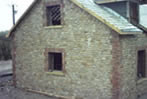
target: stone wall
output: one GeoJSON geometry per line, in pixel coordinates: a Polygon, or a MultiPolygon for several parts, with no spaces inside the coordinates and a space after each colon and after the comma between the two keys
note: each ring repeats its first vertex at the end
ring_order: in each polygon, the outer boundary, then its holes
{"type": "Polygon", "coordinates": [[[121,36],[122,53],[122,59],[121,63],[123,67],[122,68],[122,72],[121,70],[122,76],[122,78],[123,80],[121,84],[122,86],[121,92],[122,90],[121,96],[122,94],[122,99],[137,99],[137,95],[139,95],[143,94],[147,92],[147,88],[146,83],[147,85],[147,79],[145,78],[141,79],[137,79],[137,51],[142,49],[147,49],[147,36],[144,32],[143,34],[131,36],[121,36]]]}
{"type": "Polygon", "coordinates": [[[16,65],[16,81],[17,87],[29,88],[35,90],[51,93],[55,95],[68,96],[73,96],[80,97],[86,99],[111,99],[112,95],[112,85],[110,79],[111,77],[112,67],[111,63],[112,59],[112,47],[111,40],[112,38],[111,31],[108,27],[92,16],[83,10],[78,7],[68,0],[64,0],[64,4],[63,13],[64,24],[59,27],[43,27],[43,0],[36,4],[35,6],[17,28],[15,32],[15,37],[14,39],[16,51],[16,56],[15,58],[16,62],[15,67],[16,65]],[[65,63],[66,61],[65,68],[66,72],[63,76],[55,75],[51,75],[44,70],[45,66],[45,58],[44,53],[46,48],[61,48],[65,50],[65,63]]]}

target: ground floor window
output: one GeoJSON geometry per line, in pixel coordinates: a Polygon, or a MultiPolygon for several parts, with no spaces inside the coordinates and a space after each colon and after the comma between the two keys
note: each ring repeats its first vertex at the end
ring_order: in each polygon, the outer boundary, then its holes
{"type": "Polygon", "coordinates": [[[51,71],[57,70],[58,71],[62,71],[62,66],[63,68],[62,63],[62,53],[58,52],[60,53],[54,52],[49,52],[48,55],[48,70],[51,71]]]}
{"type": "Polygon", "coordinates": [[[63,49],[48,48],[46,48],[45,51],[45,60],[46,66],[45,67],[46,71],[50,72],[57,71],[65,71],[65,67],[64,62],[65,64],[64,60],[65,62],[65,53],[63,49]]]}
{"type": "Polygon", "coordinates": [[[137,54],[138,59],[137,66],[137,74],[138,78],[142,78],[146,77],[146,50],[139,50],[137,54]]]}

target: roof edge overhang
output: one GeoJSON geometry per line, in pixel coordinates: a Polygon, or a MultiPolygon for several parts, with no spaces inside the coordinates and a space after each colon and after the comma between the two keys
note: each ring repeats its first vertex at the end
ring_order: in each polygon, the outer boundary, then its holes
{"type": "MultiPolygon", "coordinates": [[[[76,1],[78,0],[71,0],[72,2],[78,6],[86,11],[93,16],[99,20],[103,23],[105,24],[113,30],[115,31],[120,35],[129,35],[140,34],[143,32],[141,31],[132,31],[134,32],[127,31],[123,31],[118,28],[112,24],[108,22],[104,19],[96,14],[94,14],[96,13],[92,11],[85,7],[81,4],[78,2],[76,1]]],[[[116,1],[117,0],[115,0],[115,1],[116,1]]],[[[119,0],[119,1],[120,1],[121,0],[119,0]]],[[[123,1],[124,1],[125,0],[123,0],[123,1]]]]}
{"type": "Polygon", "coordinates": [[[94,0],[95,3],[99,4],[103,4],[116,2],[128,1],[126,0],[94,0]]]}
{"type": "Polygon", "coordinates": [[[111,3],[118,2],[122,2],[127,1],[139,3],[141,2],[138,0],[93,0],[96,2],[94,3],[101,4],[111,3]]]}
{"type": "Polygon", "coordinates": [[[128,31],[120,31],[124,33],[119,35],[139,35],[143,33],[142,31],[132,31],[134,32],[128,31]]]}
{"type": "Polygon", "coordinates": [[[17,27],[21,22],[24,18],[30,11],[38,1],[41,1],[39,0],[34,0],[33,2],[27,9],[24,13],[18,20],[15,25],[11,28],[9,32],[6,36],[7,38],[11,37],[11,36],[16,29],[17,27]]]}

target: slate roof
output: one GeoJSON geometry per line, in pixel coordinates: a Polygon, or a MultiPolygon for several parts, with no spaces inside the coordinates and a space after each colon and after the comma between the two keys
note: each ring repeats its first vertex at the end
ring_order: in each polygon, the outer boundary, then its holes
{"type": "MultiPolygon", "coordinates": [[[[125,18],[121,16],[117,13],[109,8],[105,7],[106,6],[99,5],[94,2],[94,0],[69,0],[71,1],[81,8],[86,11],[90,14],[95,17],[102,22],[108,26],[121,35],[126,35],[139,34],[143,31],[141,30],[129,22],[125,18]]],[[[16,28],[25,17],[38,1],[42,1],[40,0],[34,0],[34,1],[18,21],[15,26],[13,26],[8,35],[9,38],[13,32],[14,32],[16,28]]]]}

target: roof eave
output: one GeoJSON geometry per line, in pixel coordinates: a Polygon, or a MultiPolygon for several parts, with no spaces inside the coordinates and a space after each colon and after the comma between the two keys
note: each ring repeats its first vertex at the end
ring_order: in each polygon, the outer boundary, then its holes
{"type": "Polygon", "coordinates": [[[127,1],[125,0],[94,0],[95,2],[95,3],[99,4],[103,4],[116,2],[127,1]]]}
{"type": "Polygon", "coordinates": [[[138,35],[143,33],[143,31],[124,31],[122,30],[120,35],[138,35]]]}
{"type": "Polygon", "coordinates": [[[128,1],[135,2],[139,4],[139,3],[142,4],[137,0],[94,0],[95,3],[100,4],[105,4],[110,3],[121,2],[128,1]]]}

